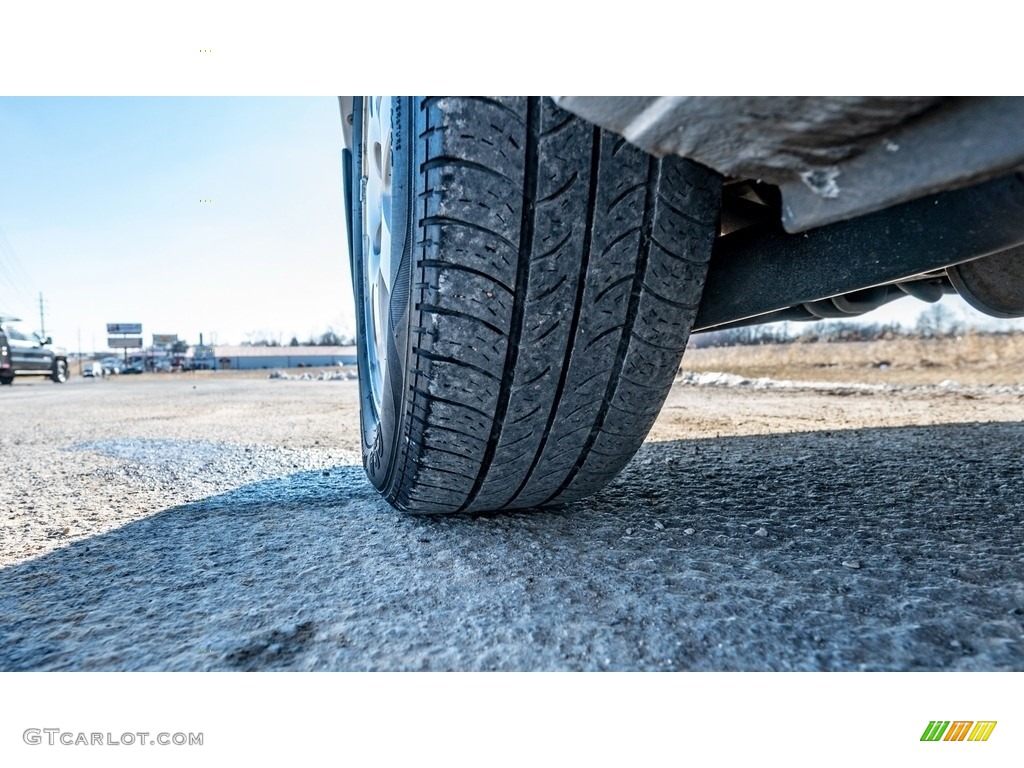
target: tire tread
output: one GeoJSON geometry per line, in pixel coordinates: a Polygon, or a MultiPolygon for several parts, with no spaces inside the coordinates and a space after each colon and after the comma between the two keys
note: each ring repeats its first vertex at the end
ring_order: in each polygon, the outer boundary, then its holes
{"type": "Polygon", "coordinates": [[[384,496],[397,507],[418,512],[477,512],[571,502],[598,490],[619,472],[643,441],[670,388],[698,306],[716,223],[720,180],[713,172],[679,158],[655,158],[536,97],[424,97],[413,102],[420,153],[415,214],[410,364],[397,466],[384,496]],[[510,197],[510,183],[520,192],[510,197]]]}

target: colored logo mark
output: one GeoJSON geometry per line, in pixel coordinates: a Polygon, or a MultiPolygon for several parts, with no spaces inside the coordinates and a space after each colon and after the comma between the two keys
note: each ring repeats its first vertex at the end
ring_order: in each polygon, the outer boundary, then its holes
{"type": "Polygon", "coordinates": [[[920,740],[925,741],[987,741],[998,721],[930,721],[920,740]]]}

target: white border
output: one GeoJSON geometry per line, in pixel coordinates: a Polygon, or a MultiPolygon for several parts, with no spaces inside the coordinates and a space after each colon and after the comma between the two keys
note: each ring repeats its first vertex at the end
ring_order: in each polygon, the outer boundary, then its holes
{"type": "Polygon", "coordinates": [[[315,760],[334,765],[411,766],[642,766],[679,764],[820,766],[909,765],[1019,766],[1024,749],[1024,711],[1018,674],[969,675],[948,673],[634,674],[397,674],[345,673],[256,675],[202,674],[5,674],[0,712],[0,757],[7,766],[146,766],[302,765],[315,760]],[[127,731],[203,732],[203,747],[25,745],[21,733],[30,727],[118,734],[127,731]],[[932,719],[996,720],[998,724],[988,742],[920,742],[921,733],[932,719]]]}
{"type": "Polygon", "coordinates": [[[665,3],[654,0],[579,3],[562,0],[524,0],[502,5],[466,0],[402,0],[351,2],[292,0],[286,3],[230,0],[89,0],[39,0],[5,3],[0,34],[0,95],[316,95],[364,92],[453,91],[527,93],[810,94],[1019,93],[1019,34],[1008,4],[996,1],[909,3],[875,0],[833,4],[798,0],[665,3]]]}

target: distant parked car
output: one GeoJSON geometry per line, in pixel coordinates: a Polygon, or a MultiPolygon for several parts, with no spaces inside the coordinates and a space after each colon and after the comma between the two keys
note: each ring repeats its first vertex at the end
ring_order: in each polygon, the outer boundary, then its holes
{"type": "Polygon", "coordinates": [[[144,372],[144,363],[140,361],[136,361],[128,364],[128,366],[122,370],[122,373],[127,374],[140,374],[144,372]]]}
{"type": "Polygon", "coordinates": [[[101,360],[102,371],[104,375],[115,375],[120,374],[124,366],[124,362],[117,358],[109,357],[101,360]]]}
{"type": "Polygon", "coordinates": [[[14,323],[18,318],[0,316],[0,384],[9,385],[13,383],[15,376],[34,375],[48,376],[56,383],[66,382],[68,369],[66,353],[63,349],[51,347],[52,342],[49,336],[44,338],[35,333],[28,333],[19,329],[14,323]]]}
{"type": "Polygon", "coordinates": [[[103,366],[97,361],[84,363],[81,376],[86,377],[98,378],[103,376],[103,366]]]}

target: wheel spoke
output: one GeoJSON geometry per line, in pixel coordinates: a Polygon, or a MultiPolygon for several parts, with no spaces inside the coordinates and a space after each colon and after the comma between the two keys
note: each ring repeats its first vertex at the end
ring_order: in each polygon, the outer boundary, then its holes
{"type": "Polygon", "coordinates": [[[362,272],[364,325],[370,338],[360,341],[365,344],[369,376],[373,398],[379,412],[387,359],[387,340],[390,333],[388,314],[392,281],[391,224],[392,190],[392,97],[368,97],[365,102],[361,151],[364,189],[362,242],[363,246],[363,268],[362,272]]]}

